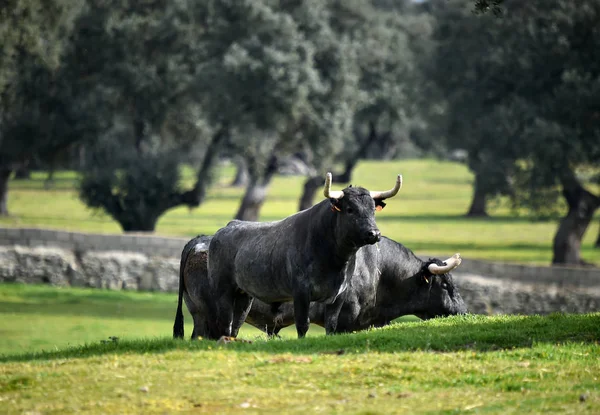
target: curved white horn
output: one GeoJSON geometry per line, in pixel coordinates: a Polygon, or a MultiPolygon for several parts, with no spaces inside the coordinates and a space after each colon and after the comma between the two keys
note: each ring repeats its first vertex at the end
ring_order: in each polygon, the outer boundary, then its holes
{"type": "Polygon", "coordinates": [[[372,198],[377,199],[385,199],[390,198],[394,196],[398,193],[402,186],[402,175],[398,174],[395,186],[391,190],[385,191],[371,191],[370,193],[372,198]]]}
{"type": "Polygon", "coordinates": [[[326,176],[326,178],[324,188],[324,195],[326,198],[341,199],[344,195],[343,191],[331,191],[332,173],[328,172],[326,176]]]}
{"type": "Polygon", "coordinates": [[[441,266],[431,263],[428,268],[431,273],[435,275],[440,275],[445,274],[451,271],[460,265],[462,261],[462,259],[459,253],[457,253],[443,262],[447,265],[441,266]]]}

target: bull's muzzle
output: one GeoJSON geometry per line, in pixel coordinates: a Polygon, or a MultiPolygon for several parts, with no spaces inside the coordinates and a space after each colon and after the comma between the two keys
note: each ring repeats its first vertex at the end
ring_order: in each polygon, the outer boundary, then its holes
{"type": "Polygon", "coordinates": [[[365,241],[369,244],[373,244],[379,241],[381,237],[381,233],[378,229],[374,229],[366,232],[365,237],[365,241]]]}

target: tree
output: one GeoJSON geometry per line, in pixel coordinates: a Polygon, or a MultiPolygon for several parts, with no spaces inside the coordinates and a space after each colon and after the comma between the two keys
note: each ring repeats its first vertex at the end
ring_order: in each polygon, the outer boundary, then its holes
{"type": "Polygon", "coordinates": [[[433,82],[432,92],[427,95],[443,103],[442,117],[436,112],[431,123],[434,127],[433,135],[442,135],[447,149],[463,148],[468,152],[467,165],[474,175],[473,197],[466,215],[476,217],[487,216],[487,202],[493,195],[508,194],[512,191],[509,180],[512,166],[521,153],[520,134],[528,121],[526,107],[495,77],[497,62],[502,56],[499,51],[500,45],[516,47],[518,42],[516,38],[502,34],[502,20],[488,15],[473,15],[469,1],[442,1],[435,2],[432,9],[438,23],[434,35],[437,44],[430,58],[426,56],[424,61],[424,71],[433,82]]]}
{"type": "MultiPolygon", "coordinates": [[[[575,3],[563,0],[553,0],[549,2],[538,1],[523,3],[512,1],[505,2],[507,23],[513,36],[518,36],[521,47],[518,53],[506,48],[512,67],[525,76],[502,80],[534,109],[535,121],[527,133],[529,162],[520,165],[530,167],[529,180],[537,180],[540,186],[530,187],[532,196],[524,202],[544,200],[547,195],[555,196],[557,192],[551,191],[556,185],[560,186],[562,196],[568,207],[567,213],[560,221],[558,229],[553,241],[553,264],[586,264],[580,257],[581,240],[600,204],[600,196],[593,194],[576,172],[587,166],[597,166],[600,161],[600,99],[600,65],[595,56],[600,44],[600,34],[596,29],[596,23],[600,15],[600,1],[588,0],[575,3]]],[[[532,209],[540,209],[535,204],[532,209]]]]}
{"type": "Polygon", "coordinates": [[[197,78],[210,52],[202,47],[202,35],[207,16],[205,4],[182,1],[172,2],[157,0],[142,3],[92,0],[77,22],[77,30],[65,59],[64,77],[73,80],[74,97],[72,104],[78,108],[80,119],[72,128],[90,140],[80,186],[80,197],[90,207],[103,210],[113,217],[125,231],[153,231],[159,217],[169,209],[181,205],[196,207],[202,203],[219,150],[229,133],[227,120],[210,124],[206,118],[197,78]],[[191,188],[182,187],[180,171],[183,162],[199,163],[195,180],[191,188]]]}
{"type": "MultiPolygon", "coordinates": [[[[316,131],[319,143],[327,145],[324,157],[317,155],[313,161],[320,171],[334,171],[334,181],[347,182],[351,180],[353,169],[361,158],[365,158],[374,147],[382,142],[381,138],[388,138],[393,135],[392,131],[401,132],[406,128],[408,119],[415,112],[412,103],[419,80],[414,67],[414,52],[411,48],[411,40],[417,44],[419,35],[413,34],[414,13],[410,13],[397,1],[393,6],[377,4],[373,7],[361,2],[332,3],[327,24],[331,27],[332,49],[337,51],[334,58],[325,59],[328,64],[319,69],[328,84],[337,85],[337,93],[319,101],[325,110],[347,119],[351,123],[338,123],[335,130],[316,131]],[[341,69],[331,71],[331,62],[336,62],[332,67],[341,69]],[[335,164],[342,166],[342,170],[337,171],[335,164]],[[403,8],[401,15],[395,8],[403,8]],[[342,113],[339,108],[348,108],[342,113]]],[[[322,185],[322,173],[306,179],[299,205],[300,210],[311,207],[316,190],[322,185]]],[[[322,39],[324,35],[318,34],[317,38],[322,39]]]]}
{"type": "Polygon", "coordinates": [[[225,117],[231,122],[233,143],[244,157],[248,166],[249,181],[236,218],[257,221],[260,208],[265,199],[269,184],[274,174],[279,157],[309,148],[314,157],[321,157],[333,141],[325,138],[347,128],[349,103],[337,98],[345,92],[344,82],[351,82],[353,72],[339,66],[347,62],[345,51],[352,52],[345,42],[335,37],[328,22],[329,8],[334,2],[304,1],[221,1],[213,1],[214,23],[205,36],[216,56],[206,66],[205,96],[210,98],[211,117],[225,117]],[[340,105],[336,107],[331,104],[335,99],[340,105]]]}
{"type": "MultiPolygon", "coordinates": [[[[600,158],[599,124],[597,120],[600,106],[597,98],[600,86],[600,67],[595,58],[600,36],[595,29],[595,21],[600,15],[600,2],[591,0],[575,3],[564,0],[520,2],[506,0],[504,4],[505,10],[501,19],[483,16],[466,17],[464,2],[454,2],[438,16],[444,16],[438,32],[441,48],[447,53],[438,55],[437,64],[447,64],[443,71],[437,71],[438,83],[446,88],[449,136],[461,137],[469,152],[470,167],[478,172],[477,165],[473,163],[473,155],[485,150],[484,166],[499,166],[503,175],[511,179],[509,191],[516,207],[526,207],[537,216],[546,216],[559,209],[558,197],[562,196],[568,208],[567,213],[561,220],[553,242],[553,264],[584,264],[579,255],[581,240],[600,202],[577,175],[578,169],[599,164],[600,158]]],[[[442,10],[446,3],[439,3],[442,10]]]]}
{"type": "Polygon", "coordinates": [[[3,44],[0,54],[0,214],[8,215],[7,205],[8,181],[12,173],[17,167],[26,163],[35,155],[50,155],[61,150],[79,138],[64,134],[55,119],[59,118],[64,119],[64,104],[55,77],[55,73],[60,63],[66,38],[71,29],[73,20],[81,10],[80,2],[65,0],[55,0],[43,2],[28,0],[9,0],[0,4],[0,33],[3,44]]]}

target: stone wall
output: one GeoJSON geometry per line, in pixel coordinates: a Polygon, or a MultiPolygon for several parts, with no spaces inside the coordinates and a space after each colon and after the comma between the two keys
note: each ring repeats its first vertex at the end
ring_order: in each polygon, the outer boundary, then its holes
{"type": "Polygon", "coordinates": [[[48,283],[53,285],[115,289],[176,292],[178,288],[179,259],[170,257],[151,256],[139,253],[116,251],[98,251],[76,252],[62,248],[46,247],[0,246],[0,282],[15,282],[35,284],[48,283]]]}
{"type": "Polygon", "coordinates": [[[61,248],[77,252],[100,251],[111,251],[134,252],[152,256],[173,257],[179,257],[184,245],[191,238],[171,238],[140,234],[96,234],[29,228],[0,228],[0,246],[49,247],[61,248]]]}
{"type": "MultiPolygon", "coordinates": [[[[62,286],[75,286],[132,290],[177,291],[180,253],[189,238],[167,238],[148,235],[104,235],[35,229],[0,229],[0,282],[45,283],[62,286]]],[[[464,259],[459,272],[454,272],[455,280],[471,312],[490,314],[502,313],[543,314],[554,312],[590,312],[600,310],[600,270],[562,267],[537,267],[464,259]]]]}
{"type": "Polygon", "coordinates": [[[477,314],[547,314],[555,312],[576,313],[583,313],[600,311],[600,283],[587,287],[579,287],[571,284],[540,282],[521,281],[501,279],[474,274],[458,272],[453,274],[454,279],[465,302],[470,312],[477,314]]]}

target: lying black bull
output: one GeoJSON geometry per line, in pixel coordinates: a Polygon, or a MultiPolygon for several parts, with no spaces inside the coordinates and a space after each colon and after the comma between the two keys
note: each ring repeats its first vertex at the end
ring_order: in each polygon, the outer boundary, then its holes
{"type": "MultiPolygon", "coordinates": [[[[443,262],[437,259],[422,262],[411,250],[383,236],[378,244],[362,247],[356,254],[356,267],[348,282],[348,288],[343,295],[344,303],[338,317],[337,332],[348,332],[387,325],[391,320],[407,314],[413,314],[425,319],[434,317],[467,313],[466,307],[454,284],[449,272],[460,264],[460,256],[456,255],[443,262]]],[[[199,236],[189,241],[182,253],[181,274],[182,287],[186,303],[194,319],[194,331],[192,338],[198,337],[197,322],[203,322],[201,311],[196,306],[195,294],[200,281],[207,277],[207,251],[211,236],[199,236]]],[[[275,336],[281,329],[294,323],[293,306],[287,303],[278,308],[255,299],[245,322],[275,336]]],[[[310,306],[310,321],[321,326],[325,326],[325,308],[323,304],[313,302],[310,306]]],[[[183,324],[181,320],[181,336],[183,336],[183,324]]]]}
{"type": "MultiPolygon", "coordinates": [[[[385,207],[384,199],[395,196],[401,187],[401,175],[393,189],[385,192],[372,192],[360,187],[349,187],[341,191],[331,191],[331,174],[327,173],[324,194],[327,199],[310,208],[279,221],[266,223],[233,221],[216,233],[209,243],[208,278],[198,281],[197,294],[195,306],[205,317],[198,320],[193,334],[211,338],[218,338],[222,336],[236,336],[248,313],[254,297],[270,304],[287,302],[293,300],[294,318],[299,338],[304,336],[309,326],[309,306],[312,301],[324,303],[324,324],[328,332],[335,332],[338,314],[342,305],[339,295],[347,288],[347,268],[353,268],[354,253],[362,246],[376,243],[381,237],[375,222],[374,214],[377,207],[385,207]]],[[[179,322],[179,308],[173,333],[175,337],[183,337],[183,324],[179,322]]]]}

